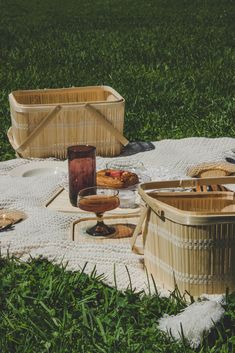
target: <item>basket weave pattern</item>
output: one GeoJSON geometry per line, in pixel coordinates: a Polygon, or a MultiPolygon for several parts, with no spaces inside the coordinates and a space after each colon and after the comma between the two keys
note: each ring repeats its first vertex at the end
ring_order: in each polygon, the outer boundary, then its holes
{"type": "Polygon", "coordinates": [[[235,290],[234,270],[235,266],[235,228],[234,224],[220,224],[205,226],[192,226],[176,224],[168,220],[163,221],[158,217],[152,213],[145,230],[148,234],[145,245],[145,265],[150,273],[158,280],[159,280],[169,289],[173,290],[176,283],[182,292],[186,290],[195,296],[204,293],[212,294],[217,293],[224,293],[229,286],[230,290],[235,290]]]}
{"type": "Polygon", "coordinates": [[[214,294],[225,293],[227,287],[230,292],[235,290],[235,200],[233,192],[189,193],[169,193],[164,196],[164,192],[152,192],[148,195],[142,190],[142,196],[149,207],[144,227],[144,259],[146,268],[156,281],[160,281],[166,289],[173,290],[176,284],[181,292],[188,291],[191,295],[198,296],[203,293],[214,294]]]}

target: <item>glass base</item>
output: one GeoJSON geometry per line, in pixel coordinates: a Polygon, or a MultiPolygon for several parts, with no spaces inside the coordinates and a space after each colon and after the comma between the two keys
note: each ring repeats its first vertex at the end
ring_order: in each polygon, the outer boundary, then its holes
{"type": "Polygon", "coordinates": [[[108,236],[113,235],[117,232],[116,231],[115,227],[108,226],[102,222],[96,222],[98,223],[94,226],[86,230],[87,233],[92,236],[108,236]]]}

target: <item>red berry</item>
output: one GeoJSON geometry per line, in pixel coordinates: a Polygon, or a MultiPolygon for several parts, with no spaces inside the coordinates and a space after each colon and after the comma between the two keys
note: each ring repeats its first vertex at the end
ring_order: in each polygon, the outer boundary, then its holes
{"type": "Polygon", "coordinates": [[[110,176],[114,178],[120,178],[123,172],[124,171],[118,170],[110,170],[110,176]]]}

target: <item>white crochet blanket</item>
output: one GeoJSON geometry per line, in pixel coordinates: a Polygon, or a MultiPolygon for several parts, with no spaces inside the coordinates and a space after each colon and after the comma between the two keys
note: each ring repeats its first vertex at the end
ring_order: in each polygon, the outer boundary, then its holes
{"type": "MultiPolygon", "coordinates": [[[[90,273],[96,265],[97,274],[104,274],[104,282],[112,286],[116,284],[120,290],[126,289],[130,283],[129,274],[131,278],[132,287],[138,290],[150,291],[153,285],[149,285],[143,267],[143,261],[142,257],[132,253],[130,248],[124,244],[117,245],[95,244],[79,244],[68,240],[68,233],[71,222],[79,217],[78,213],[74,214],[62,213],[45,208],[44,204],[62,184],[61,175],[51,177],[45,176],[36,176],[25,178],[18,176],[10,176],[9,172],[20,165],[33,162],[30,160],[16,159],[0,163],[0,208],[16,209],[25,211],[28,216],[26,220],[15,225],[14,229],[6,231],[0,233],[1,254],[9,253],[21,256],[25,259],[30,255],[35,257],[41,255],[53,261],[67,263],[67,270],[79,270],[87,263],[85,272],[90,273]],[[114,278],[114,265],[116,280],[114,278]]],[[[206,138],[189,138],[178,140],[165,140],[154,142],[155,150],[141,153],[124,158],[128,160],[142,161],[153,180],[184,178],[189,167],[200,163],[211,163],[219,161],[224,162],[226,156],[231,155],[235,156],[231,150],[235,148],[235,139],[229,138],[210,139],[206,138]]],[[[103,168],[110,159],[97,157],[97,169],[103,168]]],[[[159,292],[164,296],[169,294],[160,287],[159,292]]],[[[193,325],[190,314],[190,320],[186,320],[186,326],[193,325]]],[[[202,332],[196,331],[195,335],[200,336],[202,332]]],[[[54,159],[48,159],[53,163],[54,159]]]]}

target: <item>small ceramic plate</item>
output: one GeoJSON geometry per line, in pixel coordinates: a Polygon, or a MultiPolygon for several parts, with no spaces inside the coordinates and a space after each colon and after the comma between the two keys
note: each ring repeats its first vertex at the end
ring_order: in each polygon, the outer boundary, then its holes
{"type": "Polygon", "coordinates": [[[41,161],[37,162],[31,162],[17,167],[11,170],[9,173],[12,176],[30,177],[39,176],[45,176],[56,175],[61,173],[65,173],[67,170],[65,165],[64,162],[50,161],[41,161]]]}
{"type": "Polygon", "coordinates": [[[188,169],[187,171],[187,175],[191,177],[197,177],[201,178],[212,177],[221,177],[225,176],[234,175],[235,173],[235,165],[230,163],[224,162],[217,163],[213,162],[215,163],[206,164],[206,163],[198,165],[193,166],[193,167],[188,169]]]}
{"type": "Polygon", "coordinates": [[[5,209],[1,209],[3,210],[0,210],[0,231],[4,229],[6,229],[10,227],[10,226],[19,222],[26,219],[27,217],[27,216],[24,212],[16,210],[5,209]]]}

